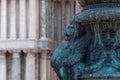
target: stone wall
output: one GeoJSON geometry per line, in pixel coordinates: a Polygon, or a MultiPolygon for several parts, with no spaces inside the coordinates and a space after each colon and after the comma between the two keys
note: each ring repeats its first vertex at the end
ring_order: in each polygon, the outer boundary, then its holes
{"type": "Polygon", "coordinates": [[[72,16],[75,12],[75,1],[73,0],[0,0],[0,70],[0,80],[58,80],[57,76],[53,70],[50,65],[50,56],[51,56],[54,49],[62,42],[63,38],[63,32],[64,27],[68,26],[72,17],[72,16]]]}

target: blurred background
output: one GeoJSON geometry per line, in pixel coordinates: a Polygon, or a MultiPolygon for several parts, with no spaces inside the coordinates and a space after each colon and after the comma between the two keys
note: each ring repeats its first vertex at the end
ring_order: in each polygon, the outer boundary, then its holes
{"type": "Polygon", "coordinates": [[[81,8],[77,1],[78,0],[0,0],[0,80],[59,80],[56,75],[53,69],[51,68],[50,63],[50,58],[54,50],[58,45],[63,44],[65,43],[63,35],[63,29],[69,25],[72,18],[74,14],[80,12],[81,8]]]}

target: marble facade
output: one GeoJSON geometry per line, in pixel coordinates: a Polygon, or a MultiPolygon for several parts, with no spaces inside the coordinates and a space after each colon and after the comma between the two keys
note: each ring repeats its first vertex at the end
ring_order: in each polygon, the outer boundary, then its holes
{"type": "Polygon", "coordinates": [[[71,17],[76,11],[74,10],[77,10],[75,6],[76,3],[75,0],[0,0],[0,80],[58,80],[58,79],[53,69],[51,68],[50,63],[50,58],[54,49],[64,40],[62,32],[64,28],[70,24],[71,17]]]}

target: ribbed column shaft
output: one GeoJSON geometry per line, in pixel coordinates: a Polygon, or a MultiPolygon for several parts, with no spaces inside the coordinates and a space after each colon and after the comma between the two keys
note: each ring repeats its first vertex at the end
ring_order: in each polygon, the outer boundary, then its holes
{"type": "Polygon", "coordinates": [[[1,36],[0,36],[2,40],[6,40],[7,38],[7,0],[1,0],[1,21],[0,19],[1,23],[0,25],[1,29],[0,30],[1,36]]]}
{"type": "Polygon", "coordinates": [[[21,60],[20,53],[15,51],[15,52],[12,53],[12,65],[11,76],[11,80],[21,80],[21,60]]]}
{"type": "Polygon", "coordinates": [[[33,53],[27,53],[26,60],[26,73],[25,80],[35,80],[35,54],[33,53]]]}
{"type": "Polygon", "coordinates": [[[26,28],[27,30],[26,21],[26,15],[27,17],[26,12],[26,0],[19,0],[19,38],[22,39],[26,39],[27,32],[26,28]]]}

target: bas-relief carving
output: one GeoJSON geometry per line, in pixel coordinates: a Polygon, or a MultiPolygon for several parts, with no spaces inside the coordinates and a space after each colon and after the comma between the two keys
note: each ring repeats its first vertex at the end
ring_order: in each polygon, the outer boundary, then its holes
{"type": "MultiPolygon", "coordinates": [[[[117,9],[119,8],[119,2],[115,3],[111,1],[111,3],[108,3],[107,0],[105,2],[105,4],[99,0],[100,5],[98,2],[94,2],[94,5],[90,5],[86,7],[83,7],[83,11],[80,13],[76,14],[72,21],[70,26],[67,27],[64,31],[65,38],[67,42],[64,44],[58,47],[54,52],[51,58],[51,64],[54,69],[61,80],[76,80],[79,78],[88,78],[88,79],[92,77],[97,78],[102,78],[106,77],[109,78],[109,77],[113,78],[120,77],[120,34],[120,26],[119,17],[114,17],[118,15],[117,11],[113,10],[112,14],[108,13],[109,10],[110,12],[112,8],[117,9]],[[100,14],[101,12],[102,14],[104,11],[105,15],[100,14]],[[105,8],[101,7],[103,4],[105,8]],[[99,15],[98,15],[97,11],[100,12],[99,15]],[[105,16],[106,15],[107,15],[109,16],[105,16]],[[104,15],[105,17],[103,18],[104,15]],[[88,12],[89,10],[89,14],[88,12]]],[[[90,4],[93,4],[93,1],[90,0],[90,4]]],[[[85,5],[86,4],[85,6],[89,4],[86,1],[85,5]]],[[[81,1],[83,0],[78,0],[81,1]]]]}

